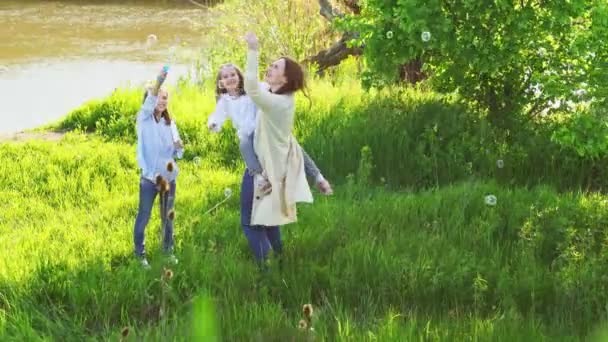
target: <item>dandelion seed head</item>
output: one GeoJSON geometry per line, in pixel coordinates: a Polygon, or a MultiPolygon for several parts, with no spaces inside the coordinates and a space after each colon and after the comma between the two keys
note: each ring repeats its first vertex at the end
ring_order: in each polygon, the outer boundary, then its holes
{"type": "Polygon", "coordinates": [[[162,177],[159,186],[161,194],[162,193],[168,192],[169,188],[169,183],[163,178],[162,177]]]}
{"type": "Polygon", "coordinates": [[[310,318],[312,316],[313,312],[313,308],[311,304],[305,304],[303,307],[303,312],[305,316],[305,317],[310,318]]]}
{"type": "Polygon", "coordinates": [[[232,189],[230,188],[226,188],[224,191],[224,196],[226,197],[230,197],[232,194],[232,189]]]}
{"type": "Polygon", "coordinates": [[[305,330],[308,326],[307,322],[304,320],[300,320],[298,324],[298,328],[302,330],[305,330]]]}
{"type": "Polygon", "coordinates": [[[504,166],[504,161],[502,160],[497,160],[497,162],[496,163],[498,168],[503,168],[504,166]]]}
{"type": "Polygon", "coordinates": [[[170,269],[164,269],[164,275],[165,279],[169,280],[172,279],[174,274],[172,270],[170,269]]]}
{"type": "Polygon", "coordinates": [[[387,39],[392,39],[393,37],[393,33],[392,31],[388,31],[386,34],[387,39]]]}
{"type": "Polygon", "coordinates": [[[193,158],[193,161],[196,166],[200,166],[201,162],[201,161],[200,157],[197,156],[193,158]]]}

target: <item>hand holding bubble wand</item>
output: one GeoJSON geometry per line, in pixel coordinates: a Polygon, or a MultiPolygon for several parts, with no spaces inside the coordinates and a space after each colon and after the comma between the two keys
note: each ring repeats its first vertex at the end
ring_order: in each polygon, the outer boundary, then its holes
{"type": "Polygon", "coordinates": [[[156,82],[154,86],[151,90],[151,94],[154,96],[158,96],[159,91],[162,85],[165,81],[167,77],[169,69],[169,65],[165,65],[161,70],[161,71],[157,77],[156,82]]]}

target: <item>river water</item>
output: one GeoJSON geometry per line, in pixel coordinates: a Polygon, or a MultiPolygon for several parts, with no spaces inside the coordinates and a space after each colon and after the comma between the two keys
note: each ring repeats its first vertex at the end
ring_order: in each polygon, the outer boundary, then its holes
{"type": "Polygon", "coordinates": [[[110,94],[117,87],[141,84],[154,78],[164,63],[171,63],[172,67],[168,82],[175,82],[177,78],[190,72],[189,62],[195,59],[201,41],[202,29],[206,10],[195,6],[172,6],[124,4],[101,5],[43,1],[9,1],[1,0],[0,5],[0,100],[2,104],[0,133],[16,132],[56,121],[76,107],[89,100],[110,94]]]}

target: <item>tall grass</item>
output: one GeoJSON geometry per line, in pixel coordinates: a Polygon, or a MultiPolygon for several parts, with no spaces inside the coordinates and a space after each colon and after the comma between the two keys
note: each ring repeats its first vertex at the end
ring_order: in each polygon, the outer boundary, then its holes
{"type": "Polygon", "coordinates": [[[355,340],[452,339],[511,340],[530,336],[537,340],[575,340],[589,332],[605,318],[606,278],[605,223],[608,219],[608,207],[603,196],[578,193],[559,194],[549,187],[507,188],[492,181],[471,181],[415,193],[401,193],[365,185],[364,172],[338,188],[336,198],[317,198],[315,205],[302,207],[300,223],[285,228],[286,262],[282,272],[273,263],[271,274],[260,279],[238,224],[238,200],[234,199],[205,217],[202,213],[223,198],[225,187],[237,187],[240,172],[219,168],[206,160],[201,166],[185,161],[178,181],[176,231],[179,266],[172,267],[173,279],[162,279],[164,264],[158,250],[158,218],[155,212],[146,233],[153,269],[146,273],[132,258],[132,227],[137,207],[137,175],[132,144],[108,143],[76,134],[59,143],[0,144],[1,193],[5,199],[0,209],[0,242],[4,247],[0,257],[0,335],[5,339],[51,339],[81,340],[92,337],[116,339],[123,327],[130,327],[130,336],[150,340],[187,340],[194,334],[192,316],[197,298],[211,297],[220,333],[225,340],[298,340],[306,334],[296,329],[303,303],[311,303],[315,306],[314,333],[320,340],[355,340]],[[486,194],[495,194],[499,201],[494,207],[483,204],[486,194]],[[160,315],[162,297],[166,302],[160,315]]]}
{"type": "Polygon", "coordinates": [[[244,340],[276,341],[329,340],[398,341],[423,340],[554,341],[601,340],[606,334],[606,225],[608,214],[605,195],[582,190],[602,189],[607,184],[600,171],[607,166],[605,156],[587,157],[552,140],[553,123],[530,121],[509,132],[497,130],[455,98],[423,89],[392,88],[381,91],[361,89],[357,76],[358,61],[349,60],[332,72],[332,80],[311,77],[312,103],[298,96],[295,135],[336,187],[334,198],[317,197],[314,206],[301,206],[299,224],[284,227],[285,261],[283,270],[271,259],[269,275],[258,273],[239,226],[237,190],[243,168],[234,131],[228,126],[220,135],[206,132],[206,120],[214,105],[211,77],[217,64],[229,61],[243,62],[244,50],[238,34],[254,28],[263,38],[264,62],[282,53],[302,58],[332,41],[312,1],[247,1],[228,1],[211,9],[206,37],[210,41],[199,67],[207,73],[197,85],[184,79],[170,89],[170,109],[186,143],[186,156],[180,163],[176,202],[176,247],[179,266],[165,264],[158,249],[159,214],[154,212],[146,232],[151,271],[143,271],[132,255],[132,232],[138,202],[138,174],[135,158],[135,117],[144,93],[138,88],[118,90],[109,97],[84,104],[53,126],[71,131],[62,142],[0,143],[0,193],[4,199],[0,207],[0,316],[0,340],[143,340],[147,341],[244,340]],[[313,332],[297,329],[304,303],[314,304],[313,332]],[[235,195],[213,212],[203,214],[224,198],[225,188],[235,189],[235,195]],[[484,197],[491,194],[498,198],[495,206],[484,204],[484,197]]]}

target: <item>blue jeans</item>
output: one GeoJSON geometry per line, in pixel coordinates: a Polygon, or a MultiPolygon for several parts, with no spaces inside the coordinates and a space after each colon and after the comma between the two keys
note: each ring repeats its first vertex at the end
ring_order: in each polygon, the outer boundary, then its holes
{"type": "MultiPolygon", "coordinates": [[[[137,216],[135,221],[134,232],[134,238],[135,254],[138,256],[144,256],[145,254],[144,232],[150,218],[153,205],[156,197],[159,191],[154,183],[142,177],[140,178],[139,201],[139,207],[137,216]]],[[[173,220],[167,219],[164,227],[163,228],[163,250],[167,253],[171,253],[173,246],[173,220]]],[[[167,211],[173,210],[175,197],[176,185],[175,181],[170,182],[170,190],[168,196],[167,207],[167,211]]]]}
{"type": "Polygon", "coordinates": [[[257,225],[253,226],[250,224],[251,220],[252,209],[254,193],[254,186],[253,175],[245,169],[242,181],[241,188],[241,223],[243,231],[249,243],[250,248],[257,262],[261,264],[266,258],[271,248],[277,254],[282,253],[282,246],[281,235],[279,226],[261,226],[257,225]]]}
{"type": "Polygon", "coordinates": [[[246,165],[247,169],[256,174],[260,174],[264,171],[255,152],[254,147],[254,135],[253,133],[245,137],[239,138],[239,145],[240,151],[246,165]]]}

